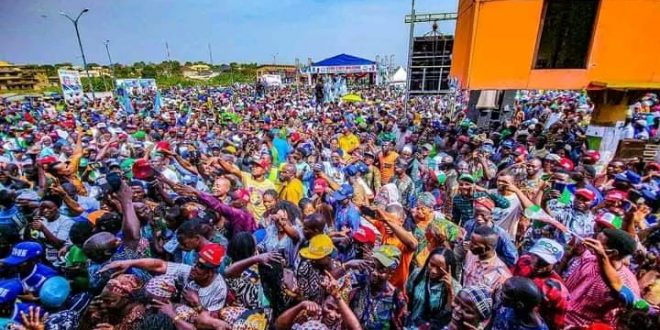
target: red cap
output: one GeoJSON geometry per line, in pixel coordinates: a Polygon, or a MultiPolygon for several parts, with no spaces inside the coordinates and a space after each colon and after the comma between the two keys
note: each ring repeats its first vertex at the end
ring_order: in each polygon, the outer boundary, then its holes
{"type": "Polygon", "coordinates": [[[291,134],[290,138],[292,143],[294,143],[300,140],[300,134],[297,132],[295,132],[291,134]]]}
{"type": "Polygon", "coordinates": [[[354,240],[358,241],[358,242],[371,244],[375,243],[376,239],[376,235],[374,231],[370,228],[365,226],[360,226],[357,230],[353,232],[352,236],[354,240]]]}
{"type": "Polygon", "coordinates": [[[219,267],[225,254],[225,249],[221,245],[214,243],[209,243],[202,247],[202,248],[199,252],[199,259],[202,263],[215,267],[219,267]]]}
{"type": "Polygon", "coordinates": [[[143,159],[137,159],[132,166],[132,170],[134,178],[141,180],[149,180],[155,176],[155,172],[151,165],[147,160],[143,159]]]}
{"type": "Polygon", "coordinates": [[[247,202],[251,201],[250,200],[250,194],[248,190],[246,189],[238,189],[231,193],[231,195],[232,199],[237,200],[243,200],[247,202]]]}
{"type": "Polygon", "coordinates": [[[588,150],[584,152],[584,157],[588,158],[596,162],[599,160],[600,160],[600,154],[598,151],[594,150],[588,150]]]}
{"type": "Polygon", "coordinates": [[[469,137],[465,135],[462,135],[458,137],[458,141],[465,143],[467,143],[471,140],[470,139],[469,137]]]}
{"type": "Polygon", "coordinates": [[[570,159],[566,158],[561,158],[559,162],[559,166],[563,168],[568,171],[573,171],[574,167],[574,164],[570,159]]]}
{"type": "Polygon", "coordinates": [[[616,190],[611,190],[606,194],[605,199],[609,201],[615,201],[613,202],[625,200],[626,196],[625,195],[622,191],[616,190]]]}
{"type": "Polygon", "coordinates": [[[170,150],[170,146],[169,142],[165,141],[161,141],[156,144],[156,150],[170,150]]]}
{"type": "Polygon", "coordinates": [[[121,139],[125,139],[129,136],[128,135],[124,133],[120,133],[119,135],[118,133],[118,138],[121,139]]]}
{"type": "Polygon", "coordinates": [[[660,170],[660,164],[653,162],[646,164],[647,171],[648,170],[660,170]]]}
{"type": "Polygon", "coordinates": [[[44,165],[49,165],[58,161],[56,157],[52,156],[46,156],[48,157],[41,158],[38,162],[39,164],[44,165]]]}
{"type": "Polygon", "coordinates": [[[575,194],[576,196],[580,196],[588,200],[589,201],[593,201],[595,198],[595,193],[590,190],[585,188],[580,188],[582,189],[577,189],[575,194]]]}

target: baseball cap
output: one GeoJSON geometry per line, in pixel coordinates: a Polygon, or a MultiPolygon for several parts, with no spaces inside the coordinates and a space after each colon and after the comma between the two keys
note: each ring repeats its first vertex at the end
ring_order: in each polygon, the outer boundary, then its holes
{"type": "Polygon", "coordinates": [[[595,193],[590,190],[585,188],[580,188],[582,189],[577,189],[575,193],[576,196],[580,196],[588,200],[589,201],[593,201],[595,198],[595,193]]]}
{"type": "Polygon", "coordinates": [[[458,180],[461,181],[466,181],[474,184],[476,182],[475,178],[471,175],[467,174],[461,174],[458,180]]]}
{"type": "Polygon", "coordinates": [[[199,261],[203,263],[211,266],[215,267],[219,267],[225,254],[225,248],[218,244],[213,243],[209,243],[202,247],[199,253],[199,261]]]}
{"type": "Polygon", "coordinates": [[[626,196],[625,195],[622,191],[614,189],[608,192],[605,197],[605,200],[610,201],[617,202],[615,201],[620,201],[624,200],[626,196]]]}
{"type": "Polygon", "coordinates": [[[319,234],[311,238],[310,241],[309,246],[304,248],[300,249],[299,253],[302,258],[313,260],[317,260],[325,257],[331,254],[334,249],[334,245],[331,239],[328,235],[323,234],[319,234]]]}
{"type": "Polygon", "coordinates": [[[356,176],[358,173],[359,172],[357,166],[353,165],[348,165],[350,166],[346,166],[343,170],[346,175],[350,177],[356,176]]]}
{"type": "Polygon", "coordinates": [[[6,303],[15,301],[16,298],[23,293],[23,286],[19,278],[13,278],[12,279],[8,279],[0,281],[0,304],[4,304],[6,303]]]}
{"type": "Polygon", "coordinates": [[[339,190],[335,191],[331,196],[331,198],[337,201],[341,201],[352,197],[354,192],[354,191],[351,185],[347,184],[342,184],[339,190]]]}
{"type": "Polygon", "coordinates": [[[546,155],[545,160],[553,161],[557,162],[561,160],[561,157],[558,155],[553,153],[549,153],[551,154],[546,155]]]}
{"type": "Polygon", "coordinates": [[[570,159],[566,158],[561,158],[559,161],[559,166],[565,169],[565,170],[572,171],[574,168],[574,164],[570,159]]]}
{"type": "Polygon", "coordinates": [[[370,228],[365,226],[360,226],[357,230],[353,232],[352,237],[354,240],[363,243],[373,244],[376,240],[376,235],[374,231],[370,228]]]}
{"type": "Polygon", "coordinates": [[[137,159],[132,165],[132,169],[133,177],[140,180],[149,180],[155,176],[155,172],[148,160],[144,159],[137,159]]]}
{"type": "Polygon", "coordinates": [[[553,265],[554,264],[561,260],[564,254],[564,250],[561,244],[560,244],[554,240],[546,238],[541,238],[530,248],[529,252],[537,256],[542,259],[549,264],[553,265]]]}
{"type": "Polygon", "coordinates": [[[109,212],[102,210],[96,210],[98,211],[94,211],[88,214],[87,218],[90,223],[94,225],[96,224],[97,220],[107,213],[109,212]]]}
{"type": "Polygon", "coordinates": [[[380,262],[384,266],[391,269],[395,268],[399,265],[401,256],[401,251],[395,246],[385,244],[387,245],[382,245],[378,247],[373,250],[373,254],[374,258],[380,262]]]}
{"type": "Polygon", "coordinates": [[[154,148],[158,151],[163,150],[171,150],[169,142],[165,141],[161,141],[156,144],[156,148],[154,148]]]}
{"type": "Polygon", "coordinates": [[[428,151],[432,151],[433,150],[433,146],[431,144],[427,143],[425,144],[424,145],[423,143],[422,148],[428,151]]]}
{"type": "Polygon", "coordinates": [[[369,172],[369,168],[366,164],[362,162],[359,162],[355,165],[359,173],[364,174],[368,173],[369,172]]]}
{"type": "Polygon", "coordinates": [[[39,243],[27,241],[28,242],[20,242],[14,246],[9,257],[0,260],[0,264],[1,263],[8,266],[17,266],[32,259],[39,257],[43,254],[43,248],[39,243]]]}

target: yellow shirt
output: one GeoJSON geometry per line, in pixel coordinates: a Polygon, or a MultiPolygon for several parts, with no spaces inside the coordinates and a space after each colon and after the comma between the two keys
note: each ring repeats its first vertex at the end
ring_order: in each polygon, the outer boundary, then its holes
{"type": "Polygon", "coordinates": [[[360,144],[359,138],[354,134],[351,133],[347,135],[343,134],[342,135],[342,136],[338,138],[338,143],[339,147],[343,150],[345,154],[349,154],[350,153],[357,148],[360,144]]]}
{"type": "Polygon", "coordinates": [[[294,178],[287,183],[282,185],[281,189],[279,191],[279,196],[280,200],[285,200],[291,202],[297,206],[299,202],[304,196],[304,190],[302,182],[298,178],[294,178]]]}
{"type": "Polygon", "coordinates": [[[263,202],[263,193],[267,190],[276,188],[272,181],[265,179],[262,182],[254,180],[251,174],[246,172],[241,172],[241,177],[244,187],[249,191],[250,195],[250,202],[247,207],[248,211],[250,211],[256,219],[261,219],[266,210],[266,208],[263,202]]]}

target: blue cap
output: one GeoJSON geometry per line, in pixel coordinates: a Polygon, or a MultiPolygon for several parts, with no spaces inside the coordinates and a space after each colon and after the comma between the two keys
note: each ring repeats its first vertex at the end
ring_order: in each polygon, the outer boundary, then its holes
{"type": "Polygon", "coordinates": [[[262,229],[264,228],[256,230],[253,234],[253,238],[254,237],[257,244],[261,243],[266,237],[267,233],[266,229],[262,229]]]}
{"type": "Polygon", "coordinates": [[[4,259],[0,259],[0,263],[9,266],[17,266],[22,264],[27,261],[37,258],[43,254],[43,248],[39,243],[35,242],[28,241],[26,242],[21,242],[15,245],[13,248],[10,256],[4,259]]]}
{"type": "Polygon", "coordinates": [[[23,293],[23,287],[21,282],[17,277],[12,279],[8,279],[0,281],[0,304],[4,304],[9,302],[13,302],[17,297],[23,293]]]}
{"type": "Polygon", "coordinates": [[[617,181],[630,182],[630,181],[626,175],[625,173],[619,173],[614,176],[615,181],[617,181]]]}
{"type": "Polygon", "coordinates": [[[350,177],[355,176],[359,173],[357,166],[353,165],[348,165],[350,166],[346,166],[343,171],[346,175],[350,177]]]}
{"type": "Polygon", "coordinates": [[[369,168],[366,164],[362,162],[358,162],[356,165],[357,169],[360,173],[365,174],[369,172],[369,168]]]}
{"type": "Polygon", "coordinates": [[[634,172],[630,171],[625,171],[627,172],[624,172],[630,183],[635,185],[640,183],[641,181],[641,176],[638,174],[634,172]]]}
{"type": "Polygon", "coordinates": [[[514,142],[511,140],[506,140],[502,142],[501,146],[505,148],[512,149],[514,148],[514,142]]]}
{"type": "Polygon", "coordinates": [[[342,184],[339,190],[335,191],[331,196],[332,199],[336,201],[340,201],[344,200],[353,196],[354,191],[351,185],[347,184],[342,184]]]}
{"type": "Polygon", "coordinates": [[[39,296],[41,304],[45,307],[54,308],[58,308],[65,302],[68,297],[70,293],[71,289],[70,285],[66,279],[60,276],[52,277],[45,281],[39,292],[39,296]]]}
{"type": "Polygon", "coordinates": [[[648,202],[652,203],[656,201],[657,199],[657,193],[650,187],[644,186],[640,191],[640,192],[645,200],[648,202]]]}

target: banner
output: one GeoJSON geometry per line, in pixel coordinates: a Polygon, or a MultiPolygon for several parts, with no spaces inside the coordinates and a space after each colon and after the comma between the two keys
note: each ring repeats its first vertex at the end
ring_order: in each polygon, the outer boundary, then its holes
{"type": "Polygon", "coordinates": [[[116,85],[118,89],[121,88],[130,95],[139,94],[143,94],[147,92],[156,92],[157,88],[155,79],[116,79],[116,85]]]}
{"type": "Polygon", "coordinates": [[[377,71],[375,63],[372,65],[357,65],[335,66],[313,66],[309,68],[309,73],[316,74],[335,74],[358,73],[372,73],[377,71]]]}
{"type": "Polygon", "coordinates": [[[65,100],[68,101],[83,98],[83,90],[80,77],[80,72],[73,70],[67,70],[59,69],[58,73],[62,89],[62,93],[65,100]]]}

